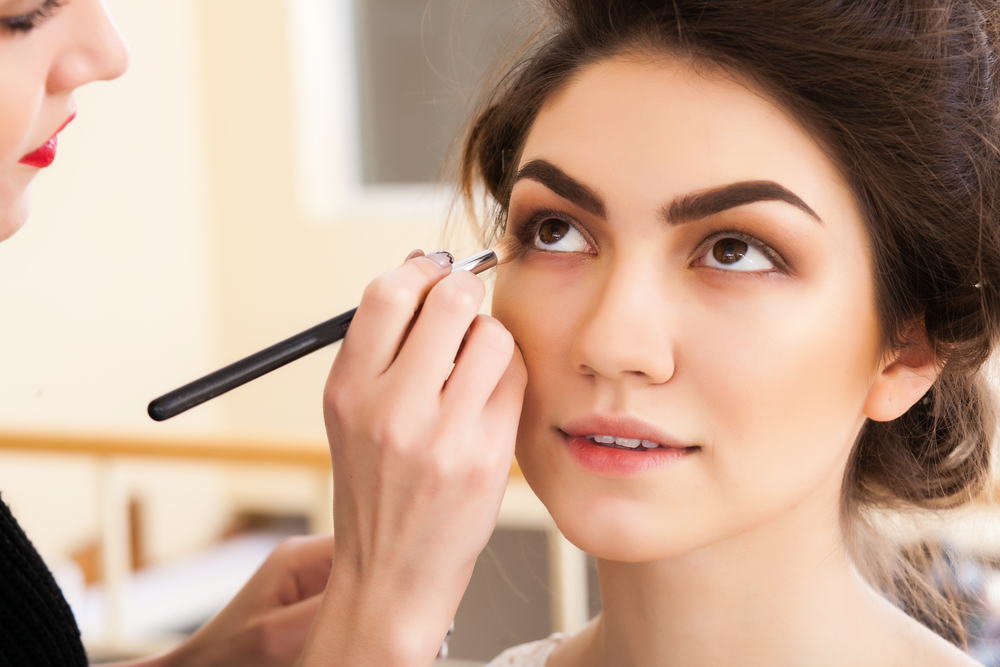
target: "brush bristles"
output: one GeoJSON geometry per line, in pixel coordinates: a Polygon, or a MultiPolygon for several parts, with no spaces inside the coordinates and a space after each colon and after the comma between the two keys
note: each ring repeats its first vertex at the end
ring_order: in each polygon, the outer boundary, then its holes
{"type": "Polygon", "coordinates": [[[497,258],[497,265],[503,264],[510,260],[515,256],[519,243],[516,237],[512,236],[507,236],[491,247],[497,258]]]}

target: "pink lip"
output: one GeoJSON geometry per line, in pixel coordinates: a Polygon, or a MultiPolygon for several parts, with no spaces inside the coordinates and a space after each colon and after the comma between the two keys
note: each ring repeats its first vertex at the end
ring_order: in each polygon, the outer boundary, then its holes
{"type": "Polygon", "coordinates": [[[565,437],[568,454],[585,470],[601,476],[626,478],[648,473],[685,458],[699,451],[701,447],[685,445],[654,427],[640,420],[625,416],[586,415],[572,420],[560,429],[565,437]],[[640,451],[599,446],[584,436],[597,434],[612,435],[633,439],[644,439],[660,444],[656,449],[640,451]]]}
{"type": "Polygon", "coordinates": [[[34,151],[23,156],[19,161],[22,164],[37,168],[45,168],[52,164],[56,156],[57,144],[57,135],[75,118],[76,114],[75,112],[70,115],[51,137],[44,144],[34,151]]]}

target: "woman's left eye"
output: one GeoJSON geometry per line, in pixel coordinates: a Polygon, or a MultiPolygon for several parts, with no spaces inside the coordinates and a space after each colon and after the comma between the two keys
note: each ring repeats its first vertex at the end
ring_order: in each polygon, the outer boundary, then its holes
{"type": "Polygon", "coordinates": [[[584,252],[590,245],[582,234],[572,225],[566,221],[559,218],[552,217],[542,220],[535,230],[532,244],[535,248],[552,252],[584,252]]]}
{"type": "Polygon", "coordinates": [[[699,263],[708,267],[726,270],[746,272],[760,272],[772,270],[776,267],[762,252],[745,241],[738,238],[724,237],[715,241],[706,254],[699,258],[699,263]]]}

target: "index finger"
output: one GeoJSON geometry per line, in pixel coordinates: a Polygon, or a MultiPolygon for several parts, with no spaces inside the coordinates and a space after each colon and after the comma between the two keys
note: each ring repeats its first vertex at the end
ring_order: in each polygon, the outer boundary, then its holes
{"type": "Polygon", "coordinates": [[[435,253],[428,256],[409,259],[401,267],[381,275],[368,285],[335,361],[331,374],[344,373],[364,379],[373,379],[385,372],[391,364],[401,345],[411,321],[433,285],[449,274],[453,258],[447,253],[435,253]]]}

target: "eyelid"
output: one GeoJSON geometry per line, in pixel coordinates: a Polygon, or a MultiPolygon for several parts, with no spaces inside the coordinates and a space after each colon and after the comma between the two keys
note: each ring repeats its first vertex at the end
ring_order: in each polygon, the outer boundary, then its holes
{"type": "Polygon", "coordinates": [[[518,217],[526,222],[515,221],[515,235],[523,248],[528,248],[546,252],[534,246],[533,241],[543,221],[550,219],[557,219],[567,223],[583,236],[591,248],[595,248],[596,244],[590,234],[580,225],[576,219],[562,211],[540,207],[531,210],[527,215],[518,217]]]}
{"type": "MultiPolygon", "coordinates": [[[[790,268],[782,256],[767,244],[756,237],[735,229],[729,229],[713,233],[700,244],[694,254],[694,260],[701,259],[708,252],[717,241],[727,238],[733,238],[741,241],[761,252],[774,266],[778,270],[784,273],[790,273],[790,268]]],[[[764,273],[762,270],[756,273],[764,273]]]]}

